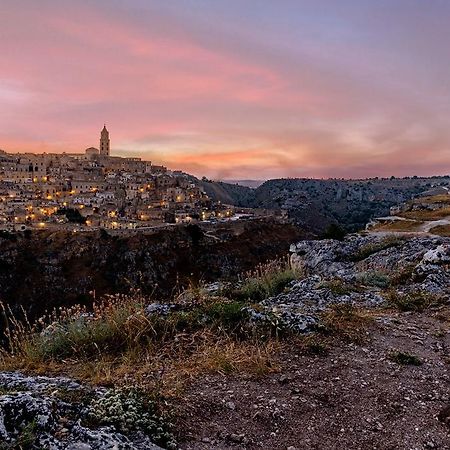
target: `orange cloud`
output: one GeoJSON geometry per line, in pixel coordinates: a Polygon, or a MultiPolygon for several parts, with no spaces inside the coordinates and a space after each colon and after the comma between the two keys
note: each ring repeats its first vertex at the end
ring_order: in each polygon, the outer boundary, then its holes
{"type": "MultiPolygon", "coordinates": [[[[325,27],[330,36],[308,29],[307,21],[290,29],[287,15],[280,23],[287,23],[271,35],[269,29],[243,26],[247,18],[240,15],[233,21],[204,21],[183,10],[168,13],[164,3],[152,2],[60,2],[45,0],[38,2],[23,0],[25,7],[16,2],[2,8],[0,51],[0,147],[10,151],[79,151],[97,143],[99,130],[106,121],[111,132],[113,149],[117,154],[138,155],[201,175],[258,178],[278,176],[352,176],[393,174],[445,172],[449,170],[448,107],[441,81],[448,79],[448,70],[434,62],[428,71],[422,53],[407,55],[395,35],[384,38],[376,26],[369,37],[370,22],[359,35],[372,39],[369,46],[361,39],[342,39],[341,32],[325,27]],[[386,38],[386,48],[376,47],[386,38]]],[[[409,34],[407,42],[416,43],[409,34]]],[[[275,14],[286,14],[278,8],[275,14]]]]}

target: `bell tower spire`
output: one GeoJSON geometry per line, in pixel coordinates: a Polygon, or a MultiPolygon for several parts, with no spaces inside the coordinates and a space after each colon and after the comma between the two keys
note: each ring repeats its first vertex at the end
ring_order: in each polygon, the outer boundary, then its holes
{"type": "Polygon", "coordinates": [[[109,133],[107,129],[105,124],[102,130],[101,129],[100,144],[100,155],[105,156],[109,156],[110,154],[110,142],[109,133]]]}

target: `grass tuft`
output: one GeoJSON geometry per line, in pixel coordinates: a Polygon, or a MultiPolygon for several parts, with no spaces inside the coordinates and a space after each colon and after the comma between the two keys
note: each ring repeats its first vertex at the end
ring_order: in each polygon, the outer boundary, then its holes
{"type": "Polygon", "coordinates": [[[363,311],[349,304],[338,304],[323,313],[321,319],[321,327],[319,328],[323,333],[335,335],[341,338],[345,341],[358,343],[363,341],[366,336],[367,327],[373,322],[373,318],[363,311]]]}
{"type": "Polygon", "coordinates": [[[441,298],[426,292],[420,292],[401,293],[395,290],[389,291],[387,296],[389,305],[403,312],[411,311],[422,312],[431,307],[441,305],[445,301],[441,298]]]}
{"type": "Polygon", "coordinates": [[[389,358],[394,362],[400,365],[411,365],[418,366],[422,365],[422,362],[419,357],[416,356],[406,352],[398,351],[391,351],[390,355],[389,353],[389,358]]]}
{"type": "Polygon", "coordinates": [[[302,275],[292,268],[287,257],[282,259],[274,260],[267,263],[258,265],[255,270],[246,273],[243,278],[241,287],[232,293],[233,297],[242,301],[260,301],[272,296],[276,295],[282,292],[291,281],[299,278],[302,275]]]}
{"type": "Polygon", "coordinates": [[[358,262],[363,260],[374,254],[387,249],[394,247],[400,246],[404,240],[396,236],[389,236],[377,242],[373,243],[366,244],[360,247],[356,253],[349,259],[354,262],[358,262]]]}

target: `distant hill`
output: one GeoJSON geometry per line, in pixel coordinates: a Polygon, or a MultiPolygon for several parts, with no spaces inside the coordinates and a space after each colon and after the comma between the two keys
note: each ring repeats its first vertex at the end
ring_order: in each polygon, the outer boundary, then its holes
{"type": "Polygon", "coordinates": [[[255,200],[254,189],[236,184],[231,184],[223,182],[219,182],[202,180],[199,183],[209,197],[213,200],[228,204],[245,207],[249,207],[253,205],[255,200]]]}
{"type": "Polygon", "coordinates": [[[262,185],[266,180],[220,180],[223,182],[229,184],[236,184],[242,186],[253,188],[256,188],[262,185]]]}
{"type": "Polygon", "coordinates": [[[371,218],[388,214],[390,207],[406,201],[426,191],[442,186],[450,187],[450,177],[441,177],[419,178],[420,177],[358,180],[351,180],[331,179],[327,180],[307,179],[276,179],[267,181],[257,188],[253,189],[235,184],[230,184],[222,182],[202,182],[202,186],[211,198],[238,206],[288,210],[289,217],[306,228],[317,233],[322,233],[332,224],[338,224],[347,230],[351,231],[363,228],[371,218]]]}

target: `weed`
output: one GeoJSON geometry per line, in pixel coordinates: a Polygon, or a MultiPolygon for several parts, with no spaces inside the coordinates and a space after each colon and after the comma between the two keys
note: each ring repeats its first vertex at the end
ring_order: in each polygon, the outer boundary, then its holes
{"type": "Polygon", "coordinates": [[[328,354],[329,350],[327,344],[322,340],[315,338],[311,339],[308,339],[305,343],[305,349],[307,353],[314,355],[324,356],[328,354]]]}
{"type": "Polygon", "coordinates": [[[317,287],[320,288],[324,288],[329,290],[335,295],[348,295],[354,292],[359,290],[358,287],[345,282],[339,279],[333,279],[333,280],[321,282],[317,287]]]}
{"type": "Polygon", "coordinates": [[[281,293],[289,283],[300,276],[290,265],[289,259],[285,258],[272,261],[265,264],[258,265],[256,269],[245,274],[243,278],[242,284],[239,290],[233,292],[233,296],[242,301],[250,300],[253,301],[260,301],[264,299],[281,293]]]}
{"type": "Polygon", "coordinates": [[[415,264],[410,264],[406,266],[393,273],[390,278],[390,284],[391,286],[395,286],[404,285],[410,281],[413,276],[415,267],[415,264]]]}
{"type": "Polygon", "coordinates": [[[170,425],[168,425],[166,419],[159,414],[156,403],[141,391],[133,388],[128,388],[124,389],[116,389],[109,392],[103,397],[95,400],[90,404],[88,413],[92,421],[102,425],[114,425],[120,432],[127,433],[135,431],[140,431],[151,437],[154,442],[158,444],[163,445],[168,449],[175,449],[177,446],[173,436],[169,431],[170,425]]]}
{"type": "Polygon", "coordinates": [[[35,444],[36,438],[36,431],[37,425],[35,421],[30,421],[32,422],[27,423],[21,427],[18,435],[14,442],[8,443],[0,443],[0,450],[24,450],[34,448],[32,444],[35,444]]]}
{"type": "Polygon", "coordinates": [[[376,253],[389,248],[400,246],[403,240],[398,237],[393,236],[391,237],[387,237],[382,240],[378,242],[366,244],[360,247],[356,253],[350,257],[350,260],[354,262],[358,262],[363,260],[376,253]]]}
{"type": "Polygon", "coordinates": [[[319,331],[326,334],[333,334],[340,337],[346,341],[353,342],[362,342],[366,334],[366,330],[368,326],[372,321],[371,317],[349,304],[338,304],[323,313],[321,318],[322,320],[321,327],[319,327],[319,331]]]}
{"type": "Polygon", "coordinates": [[[358,274],[358,281],[363,284],[368,286],[372,286],[380,288],[387,288],[390,284],[390,280],[389,276],[385,273],[380,271],[369,271],[358,274]]]}
{"type": "Polygon", "coordinates": [[[400,365],[413,365],[418,366],[422,365],[422,362],[419,357],[416,356],[406,352],[398,351],[391,351],[389,355],[389,358],[394,362],[400,365]]]}
{"type": "Polygon", "coordinates": [[[442,303],[442,299],[429,293],[420,291],[416,292],[405,293],[401,293],[395,290],[391,290],[388,294],[388,301],[389,305],[394,307],[403,312],[409,311],[413,311],[422,312],[427,309],[433,306],[436,306],[442,303]]]}

